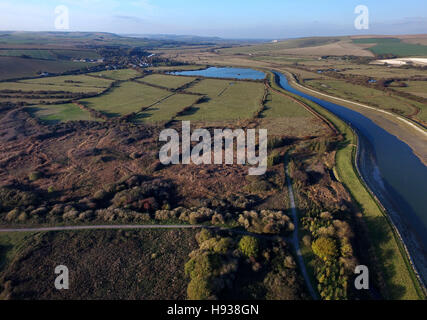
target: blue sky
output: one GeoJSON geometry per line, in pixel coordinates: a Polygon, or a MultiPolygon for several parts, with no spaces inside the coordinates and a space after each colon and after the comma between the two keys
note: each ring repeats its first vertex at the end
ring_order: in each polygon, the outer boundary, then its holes
{"type": "Polygon", "coordinates": [[[66,5],[70,10],[70,31],[101,31],[118,33],[147,34],[185,34],[223,37],[228,38],[282,38],[306,36],[361,34],[392,34],[427,33],[427,0],[329,0],[325,1],[313,0],[300,1],[294,0],[217,0],[213,1],[201,0],[65,0],[58,1],[48,0],[0,0],[0,30],[15,30],[38,31],[54,30],[55,15],[54,10],[57,5],[66,5]],[[355,30],[354,21],[357,16],[354,12],[356,5],[367,5],[370,12],[370,30],[355,30]]]}

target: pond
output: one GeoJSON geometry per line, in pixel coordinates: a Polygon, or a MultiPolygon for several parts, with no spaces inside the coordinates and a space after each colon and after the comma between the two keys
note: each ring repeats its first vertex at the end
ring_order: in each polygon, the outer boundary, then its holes
{"type": "Polygon", "coordinates": [[[176,72],[170,73],[174,75],[194,76],[198,76],[218,78],[228,78],[244,80],[246,79],[251,80],[261,80],[266,77],[265,73],[256,70],[244,68],[226,68],[228,67],[221,68],[215,67],[211,67],[206,69],[201,70],[185,71],[176,72]]]}

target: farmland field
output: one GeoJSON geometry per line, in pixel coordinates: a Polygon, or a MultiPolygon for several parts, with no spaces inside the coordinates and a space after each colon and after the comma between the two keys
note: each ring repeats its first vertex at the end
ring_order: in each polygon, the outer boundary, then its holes
{"type": "Polygon", "coordinates": [[[96,52],[92,50],[75,50],[67,49],[69,50],[61,49],[55,49],[50,51],[57,57],[55,58],[64,59],[98,59],[102,57],[96,52]]]}
{"type": "Polygon", "coordinates": [[[308,85],[317,90],[342,98],[347,99],[383,109],[396,112],[408,116],[414,114],[419,107],[420,112],[417,116],[420,120],[427,121],[427,107],[421,103],[401,97],[397,96],[378,90],[337,80],[310,80],[305,82],[308,85]]]}
{"type": "Polygon", "coordinates": [[[111,117],[125,115],[139,111],[144,107],[148,107],[170,94],[168,91],[133,82],[125,82],[114,88],[106,94],[93,98],[82,100],[82,103],[86,105],[90,108],[104,112],[111,117]]]}
{"type": "Polygon", "coordinates": [[[159,86],[162,86],[171,89],[176,89],[181,87],[195,80],[197,78],[191,77],[183,77],[167,75],[157,74],[152,74],[154,75],[150,75],[143,78],[142,81],[147,83],[159,86]]]}
{"type": "Polygon", "coordinates": [[[83,50],[49,49],[0,49],[0,56],[19,57],[24,57],[33,59],[56,60],[86,59],[98,59],[102,57],[94,51],[88,50],[83,50]]]}
{"type": "Polygon", "coordinates": [[[324,128],[320,125],[315,117],[302,106],[294,101],[275,92],[271,92],[268,96],[264,111],[260,115],[261,120],[260,123],[260,127],[268,130],[268,134],[274,136],[281,136],[285,135],[292,136],[305,136],[309,134],[314,135],[319,135],[325,133],[324,128]]]}
{"type": "Polygon", "coordinates": [[[353,42],[357,44],[373,44],[375,45],[369,48],[370,51],[377,55],[389,54],[393,54],[399,56],[412,56],[427,55],[427,46],[418,44],[414,44],[402,42],[402,40],[395,38],[368,38],[364,39],[354,39],[353,42]]]}
{"type": "Polygon", "coordinates": [[[92,77],[84,75],[74,75],[72,76],[67,76],[49,77],[41,78],[26,80],[18,81],[21,83],[36,84],[60,86],[65,86],[69,87],[73,86],[78,87],[86,87],[103,88],[107,88],[113,81],[108,79],[104,79],[92,77]]]}
{"type": "Polygon", "coordinates": [[[339,41],[339,38],[330,38],[326,37],[324,38],[311,38],[297,39],[282,41],[275,43],[257,45],[249,46],[236,47],[228,49],[229,48],[221,50],[221,52],[234,54],[237,53],[255,54],[270,53],[290,49],[301,48],[312,47],[329,44],[339,41]]]}
{"type": "Polygon", "coordinates": [[[29,104],[35,104],[70,100],[82,98],[84,94],[99,94],[106,90],[112,83],[112,80],[102,79],[82,75],[80,76],[67,76],[59,77],[39,78],[14,82],[6,82],[0,83],[0,102],[25,102],[29,104]]]}
{"type": "Polygon", "coordinates": [[[190,106],[196,102],[200,97],[192,95],[182,94],[176,94],[163,101],[145,110],[137,115],[137,119],[144,122],[154,122],[169,121],[185,108],[190,106]]]}
{"type": "Polygon", "coordinates": [[[141,76],[142,76],[139,72],[131,69],[122,69],[118,70],[113,70],[105,71],[94,73],[89,74],[89,75],[101,77],[108,79],[125,81],[123,80],[129,80],[136,77],[141,76]]]}
{"type": "Polygon", "coordinates": [[[262,118],[271,118],[286,117],[290,118],[299,117],[311,117],[312,115],[305,109],[299,104],[288,98],[286,98],[279,94],[275,92],[271,92],[268,97],[266,105],[266,110],[262,112],[262,118]]]}
{"type": "Polygon", "coordinates": [[[49,50],[39,50],[35,49],[33,50],[11,49],[9,50],[0,50],[0,56],[18,57],[22,57],[24,56],[35,59],[40,59],[51,60],[55,59],[56,56],[49,50]]]}
{"type": "Polygon", "coordinates": [[[26,59],[18,57],[0,57],[0,70],[2,71],[0,74],[0,80],[13,79],[28,77],[36,77],[39,71],[51,73],[60,73],[72,70],[78,70],[89,66],[93,66],[94,64],[87,63],[83,62],[63,61],[38,60],[34,59],[26,59]]]}
{"type": "Polygon", "coordinates": [[[425,98],[427,98],[427,81],[405,81],[405,83],[409,86],[405,87],[394,87],[394,89],[404,92],[405,92],[418,96],[425,98]]]}
{"type": "Polygon", "coordinates": [[[60,92],[62,91],[67,92],[80,93],[84,93],[95,92],[95,93],[104,91],[106,87],[80,86],[76,86],[72,84],[66,84],[62,85],[60,84],[56,85],[52,84],[52,85],[33,83],[15,82],[4,82],[0,84],[0,90],[15,90],[19,91],[20,90],[24,92],[39,91],[56,91],[60,92]]]}
{"type": "Polygon", "coordinates": [[[230,80],[209,79],[205,79],[191,87],[189,90],[190,91],[194,93],[204,94],[207,95],[212,98],[218,96],[223,92],[235,84],[237,82],[230,80]]]}
{"type": "Polygon", "coordinates": [[[61,105],[38,106],[30,107],[26,109],[35,116],[43,121],[50,123],[65,122],[72,121],[87,120],[95,120],[87,111],[80,109],[77,105],[73,104],[59,104],[61,105]]]}
{"type": "Polygon", "coordinates": [[[251,118],[255,113],[261,107],[260,103],[264,93],[264,84],[251,82],[210,79],[205,79],[188,90],[192,92],[206,94],[208,97],[208,101],[197,105],[195,108],[195,112],[189,115],[178,117],[178,120],[211,121],[246,119],[251,118]]]}

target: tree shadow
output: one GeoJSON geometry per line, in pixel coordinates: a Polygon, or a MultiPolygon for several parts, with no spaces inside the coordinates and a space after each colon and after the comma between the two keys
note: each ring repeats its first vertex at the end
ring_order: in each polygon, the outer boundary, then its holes
{"type": "Polygon", "coordinates": [[[374,217],[372,218],[366,218],[368,226],[371,231],[370,236],[373,242],[377,244],[377,248],[378,247],[384,248],[376,251],[375,250],[376,260],[385,266],[382,268],[384,281],[385,280],[389,297],[393,299],[400,299],[404,296],[406,292],[406,288],[399,284],[393,283],[389,280],[396,276],[398,271],[396,268],[395,263],[393,263],[393,258],[395,258],[395,252],[391,249],[385,249],[384,247],[391,241],[393,236],[390,231],[390,227],[388,222],[385,217],[374,217]]]}

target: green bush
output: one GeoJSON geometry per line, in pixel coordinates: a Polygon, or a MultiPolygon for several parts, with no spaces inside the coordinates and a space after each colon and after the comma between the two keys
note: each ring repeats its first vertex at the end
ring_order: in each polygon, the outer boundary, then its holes
{"type": "Polygon", "coordinates": [[[333,239],[324,237],[320,237],[320,238],[314,241],[312,245],[313,252],[319,257],[324,260],[327,260],[332,257],[336,256],[338,252],[337,249],[335,241],[333,239]]]}
{"type": "Polygon", "coordinates": [[[209,255],[203,254],[205,255],[198,256],[194,259],[194,263],[193,265],[188,267],[190,272],[189,271],[190,276],[192,279],[197,278],[208,278],[212,275],[213,269],[212,262],[209,255]]]}
{"type": "Polygon", "coordinates": [[[239,249],[242,253],[244,255],[249,258],[253,257],[253,258],[257,257],[259,250],[259,244],[257,239],[253,237],[249,236],[243,236],[239,243],[239,249]]]}
{"type": "Polygon", "coordinates": [[[233,242],[231,238],[221,238],[214,247],[214,252],[222,254],[226,254],[228,250],[232,247],[233,243],[233,242]]]}
{"type": "Polygon", "coordinates": [[[268,168],[270,168],[274,166],[283,162],[283,158],[280,152],[276,150],[273,150],[268,156],[267,162],[268,168]]]}
{"type": "Polygon", "coordinates": [[[39,180],[41,178],[42,174],[39,172],[33,172],[29,174],[29,180],[33,182],[39,180]]]}
{"type": "Polygon", "coordinates": [[[187,289],[187,295],[189,300],[206,300],[212,297],[212,292],[210,288],[209,282],[205,279],[199,278],[195,278],[190,281],[190,282],[187,289]]]}

